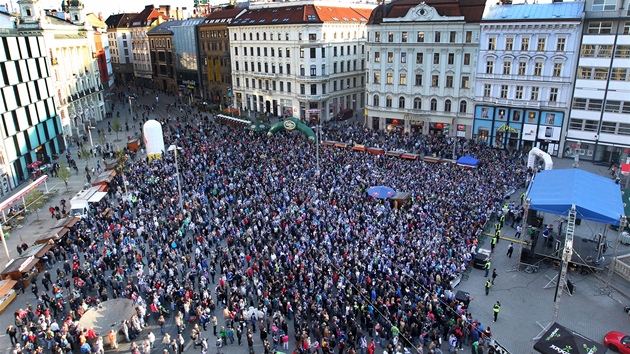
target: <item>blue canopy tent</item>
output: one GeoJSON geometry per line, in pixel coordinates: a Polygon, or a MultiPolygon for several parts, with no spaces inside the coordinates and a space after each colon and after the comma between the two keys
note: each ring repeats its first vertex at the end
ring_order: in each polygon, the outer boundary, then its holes
{"type": "Polygon", "coordinates": [[[465,167],[477,167],[479,160],[474,158],[471,155],[467,155],[460,158],[456,161],[457,165],[465,167]]]}
{"type": "Polygon", "coordinates": [[[562,169],[560,170],[547,170],[538,172],[529,187],[526,195],[530,202],[530,209],[559,215],[568,216],[570,210],[575,204],[578,218],[613,225],[618,226],[624,211],[621,195],[620,187],[611,179],[578,169],[562,169]]]}

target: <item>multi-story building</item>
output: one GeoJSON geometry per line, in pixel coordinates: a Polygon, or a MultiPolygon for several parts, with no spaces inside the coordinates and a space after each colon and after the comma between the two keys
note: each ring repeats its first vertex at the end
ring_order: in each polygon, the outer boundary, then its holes
{"type": "MultiPolygon", "coordinates": [[[[0,132],[0,196],[6,196],[22,181],[31,176],[27,166],[36,161],[50,163],[53,154],[59,154],[63,148],[63,141],[61,123],[56,111],[54,84],[48,54],[44,38],[41,34],[19,35],[15,29],[3,28],[0,34],[0,70],[0,115],[3,123],[0,132]]],[[[0,12],[0,18],[5,15],[0,12]]]]}
{"type": "Polygon", "coordinates": [[[182,21],[170,21],[161,24],[152,29],[147,32],[149,39],[150,53],[152,66],[153,88],[157,90],[166,91],[175,94],[179,91],[176,78],[175,61],[175,47],[173,43],[173,34],[171,27],[180,23],[182,21]]]}
{"type": "Polygon", "coordinates": [[[169,20],[169,16],[159,11],[164,9],[156,8],[152,5],[147,5],[144,10],[134,17],[130,25],[132,48],[132,59],[134,70],[134,76],[137,81],[144,85],[151,86],[152,72],[149,43],[147,32],[151,29],[160,24],[169,20]]]}
{"type": "Polygon", "coordinates": [[[268,3],[262,8],[251,8],[228,24],[230,40],[230,50],[233,79],[234,106],[244,110],[251,110],[275,116],[298,117],[303,120],[329,120],[342,109],[352,109],[362,116],[364,104],[366,24],[373,6],[357,5],[344,6],[314,3],[292,2],[290,6],[280,3],[268,3]]]}
{"type": "Polygon", "coordinates": [[[228,97],[231,93],[231,64],[229,46],[229,38],[227,25],[248,10],[239,8],[211,12],[198,27],[199,46],[201,67],[201,89],[203,98],[208,102],[213,104],[228,105],[228,97]]]}
{"type": "Polygon", "coordinates": [[[630,25],[629,0],[614,1],[610,0],[585,0],[585,18],[583,28],[580,55],[577,66],[577,71],[571,109],[569,116],[566,142],[562,151],[564,157],[572,157],[577,153],[581,159],[612,163],[626,162],[630,151],[630,67],[630,25]]]}
{"type": "Polygon", "coordinates": [[[52,67],[51,72],[56,110],[61,119],[61,126],[65,137],[82,135],[86,134],[88,127],[93,126],[105,116],[104,98],[97,58],[97,52],[94,37],[94,29],[86,27],[86,18],[82,2],[78,0],[71,0],[64,3],[63,11],[69,16],[70,21],[44,13],[39,0],[18,0],[21,15],[17,23],[18,33],[26,35],[42,35],[46,44],[48,56],[52,67]]]}
{"type": "Polygon", "coordinates": [[[115,81],[121,84],[133,80],[134,71],[133,62],[131,36],[131,31],[130,26],[133,19],[139,14],[135,13],[121,13],[112,15],[105,20],[107,26],[108,40],[110,48],[112,67],[115,74],[115,81]]]}
{"type": "Polygon", "coordinates": [[[204,22],[204,18],[193,18],[187,20],[179,21],[176,25],[171,27],[173,34],[173,41],[175,48],[175,62],[177,78],[178,83],[182,89],[182,93],[191,101],[193,96],[201,97],[200,80],[199,45],[197,26],[204,22]]]}
{"type": "Polygon", "coordinates": [[[540,3],[490,6],[482,18],[479,45],[479,54],[476,67],[474,136],[479,141],[494,147],[514,149],[537,147],[554,156],[558,154],[564,125],[568,112],[579,46],[584,2],[555,2],[544,4],[540,3]]]}
{"type": "Polygon", "coordinates": [[[366,126],[373,129],[402,129],[406,132],[414,131],[426,134],[447,134],[470,137],[473,123],[473,94],[475,66],[478,50],[479,26],[486,1],[480,0],[439,1],[435,0],[421,1],[397,0],[390,3],[376,7],[372,13],[368,27],[368,42],[366,126]],[[451,129],[454,124],[458,129],[451,129]]]}
{"type": "Polygon", "coordinates": [[[100,81],[103,86],[106,93],[109,92],[109,88],[114,85],[114,77],[111,59],[110,45],[108,39],[107,27],[101,16],[91,13],[86,15],[87,22],[94,32],[95,51],[93,54],[97,62],[100,77],[100,81]]]}

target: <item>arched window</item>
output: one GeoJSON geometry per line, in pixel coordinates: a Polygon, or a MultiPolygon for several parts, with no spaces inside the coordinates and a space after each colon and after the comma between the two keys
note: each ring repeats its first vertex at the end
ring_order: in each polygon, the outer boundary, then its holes
{"type": "Polygon", "coordinates": [[[392,106],[392,96],[388,96],[390,95],[386,96],[386,107],[391,108],[392,106]]]}
{"type": "Polygon", "coordinates": [[[422,102],[420,98],[415,98],[413,102],[413,108],[419,110],[423,109],[422,108],[422,102]]]}
{"type": "Polygon", "coordinates": [[[259,33],[256,33],[256,40],[260,40],[260,37],[259,33]]]}
{"type": "Polygon", "coordinates": [[[249,33],[249,39],[252,40],[253,40],[253,33],[249,33]]]}
{"type": "Polygon", "coordinates": [[[459,112],[462,113],[466,113],[467,111],[467,102],[465,100],[461,100],[463,101],[460,101],[459,112]]]}
{"type": "Polygon", "coordinates": [[[380,105],[380,100],[378,95],[374,95],[373,98],[373,104],[376,108],[377,107],[380,105]]]}
{"type": "Polygon", "coordinates": [[[432,111],[436,111],[437,109],[437,99],[431,99],[430,104],[430,110],[432,111]]]}
{"type": "Polygon", "coordinates": [[[337,39],[337,34],[336,31],[333,35],[333,39],[337,39]]]}
{"type": "Polygon", "coordinates": [[[242,34],[243,40],[246,40],[246,34],[244,33],[242,34]]]}
{"type": "Polygon", "coordinates": [[[445,112],[451,112],[451,108],[452,104],[451,105],[451,100],[447,100],[449,99],[445,100],[444,109],[445,112]]]}
{"type": "Polygon", "coordinates": [[[403,108],[405,108],[405,98],[402,96],[400,96],[399,99],[398,107],[402,109],[403,108]]]}
{"type": "Polygon", "coordinates": [[[237,39],[237,35],[238,34],[234,33],[234,38],[235,42],[237,39]]]}
{"type": "Polygon", "coordinates": [[[267,38],[266,33],[263,33],[263,40],[267,40],[267,38]]]}

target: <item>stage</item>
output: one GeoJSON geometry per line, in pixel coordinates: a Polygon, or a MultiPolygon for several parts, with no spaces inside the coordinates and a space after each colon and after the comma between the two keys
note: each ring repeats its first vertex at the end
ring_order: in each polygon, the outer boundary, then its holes
{"type": "MultiPolygon", "coordinates": [[[[529,245],[524,245],[523,249],[523,253],[521,257],[521,262],[527,264],[536,266],[540,261],[554,261],[561,262],[562,250],[565,242],[564,235],[558,237],[556,233],[551,233],[546,246],[545,241],[541,233],[537,238],[530,241],[528,236],[529,245]]],[[[573,241],[573,253],[569,267],[578,268],[587,267],[593,271],[603,268],[601,262],[595,263],[598,255],[597,246],[597,242],[588,238],[575,235],[573,241]]]]}

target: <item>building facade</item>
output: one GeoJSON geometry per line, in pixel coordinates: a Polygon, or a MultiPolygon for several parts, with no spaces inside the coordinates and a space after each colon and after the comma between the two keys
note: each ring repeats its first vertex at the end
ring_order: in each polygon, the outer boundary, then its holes
{"type": "Polygon", "coordinates": [[[169,92],[174,94],[178,92],[178,87],[176,78],[174,45],[173,44],[173,34],[171,27],[182,21],[170,21],[161,24],[150,30],[147,33],[149,40],[150,52],[152,68],[152,72],[153,88],[157,90],[169,92]]]}
{"type": "Polygon", "coordinates": [[[630,15],[628,8],[630,1],[588,0],[585,3],[585,18],[583,28],[580,55],[577,66],[576,78],[565,143],[562,153],[566,157],[573,157],[577,154],[580,159],[611,163],[626,163],[630,152],[630,77],[630,15]]]}
{"type": "Polygon", "coordinates": [[[186,20],[180,21],[175,25],[171,27],[173,34],[173,40],[175,47],[175,62],[177,77],[177,81],[180,89],[179,93],[186,98],[188,102],[192,102],[193,97],[201,97],[199,49],[198,31],[197,26],[204,22],[204,18],[194,18],[186,20]]]}
{"type": "Polygon", "coordinates": [[[130,26],[134,17],[138,15],[137,13],[124,13],[112,15],[106,19],[108,41],[110,47],[112,68],[115,76],[115,82],[123,84],[133,80],[134,73],[131,36],[130,26]]]}
{"type": "Polygon", "coordinates": [[[149,39],[147,33],[148,31],[161,23],[168,21],[169,19],[166,15],[160,12],[160,8],[156,8],[152,5],[147,5],[144,10],[133,18],[130,28],[131,32],[132,58],[135,79],[140,83],[152,88],[151,79],[152,81],[152,68],[150,54],[149,39]]]}
{"type": "Polygon", "coordinates": [[[269,3],[263,8],[251,8],[228,24],[234,98],[233,107],[262,114],[298,118],[304,121],[330,120],[342,109],[353,109],[356,114],[362,116],[364,104],[365,76],[365,54],[366,24],[373,6],[350,5],[343,7],[324,4],[291,2],[291,6],[269,3]]]}
{"type": "Polygon", "coordinates": [[[30,177],[30,172],[27,166],[36,161],[50,163],[53,154],[60,154],[63,149],[63,140],[61,122],[57,114],[54,99],[55,91],[51,69],[44,37],[40,34],[27,35],[19,35],[16,30],[4,31],[0,35],[0,47],[8,50],[0,50],[0,113],[3,124],[0,130],[0,196],[8,195],[19,183],[30,177]]]}
{"type": "Polygon", "coordinates": [[[473,95],[475,64],[477,60],[479,29],[485,2],[478,0],[466,0],[445,2],[398,0],[375,8],[370,18],[367,49],[367,83],[366,126],[372,129],[412,131],[425,134],[446,134],[470,138],[473,122],[473,95]]]}
{"type": "Polygon", "coordinates": [[[200,54],[201,84],[201,92],[204,100],[210,104],[228,106],[229,95],[231,96],[232,81],[231,78],[232,70],[231,64],[228,25],[236,18],[246,11],[246,9],[229,9],[219,11],[211,12],[198,27],[199,48],[200,54]]]}
{"type": "Polygon", "coordinates": [[[71,20],[63,19],[43,13],[39,0],[20,0],[18,3],[21,15],[17,25],[18,33],[25,35],[42,35],[47,48],[47,52],[51,65],[51,75],[53,81],[55,104],[57,113],[60,117],[64,137],[70,137],[77,138],[86,134],[88,126],[93,126],[105,116],[104,96],[97,59],[98,55],[96,48],[93,29],[86,25],[86,19],[82,3],[78,0],[72,0],[64,3],[64,11],[71,20]]]}
{"type": "Polygon", "coordinates": [[[548,4],[493,5],[486,12],[482,20],[479,47],[479,56],[476,68],[474,138],[493,147],[515,149],[537,147],[554,156],[558,155],[569,109],[579,47],[584,2],[556,2],[548,4]]]}

